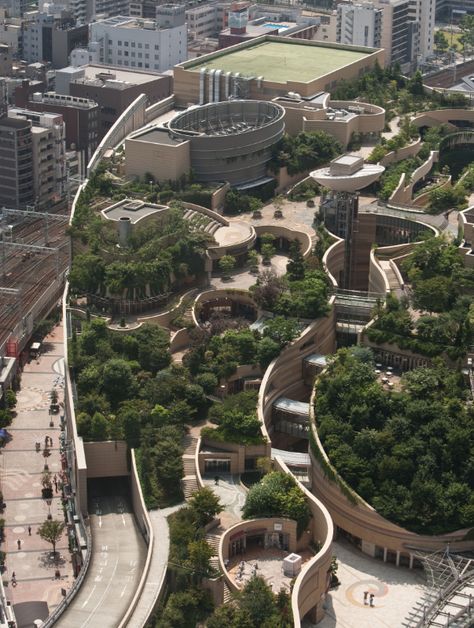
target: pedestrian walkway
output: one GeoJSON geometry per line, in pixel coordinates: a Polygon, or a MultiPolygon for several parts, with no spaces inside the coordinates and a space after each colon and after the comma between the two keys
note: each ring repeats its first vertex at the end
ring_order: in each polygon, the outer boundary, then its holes
{"type": "Polygon", "coordinates": [[[140,597],[134,611],[127,624],[127,628],[143,628],[146,624],[150,616],[160,592],[166,574],[169,552],[169,529],[167,517],[185,505],[184,503],[162,509],[148,511],[154,535],[154,547],[150,565],[145,583],[140,597]]]}
{"type": "MultiPolygon", "coordinates": [[[[421,571],[395,566],[365,555],[345,540],[339,540],[333,543],[333,551],[337,558],[338,564],[337,576],[341,584],[330,591],[324,604],[326,613],[322,621],[317,624],[317,628],[349,628],[370,626],[370,628],[401,628],[405,623],[405,618],[416,602],[423,594],[425,587],[425,580],[421,571]],[[372,608],[369,604],[364,604],[364,595],[365,591],[374,595],[372,608]]],[[[304,628],[313,628],[313,624],[305,620],[303,624],[304,628]]]]}
{"type": "Polygon", "coordinates": [[[3,515],[5,522],[5,541],[2,548],[6,553],[6,571],[2,578],[9,583],[6,590],[8,598],[14,606],[26,602],[46,602],[50,613],[61,601],[61,589],[70,587],[73,581],[73,571],[65,532],[57,544],[57,557],[53,559],[51,545],[40,538],[36,531],[51,512],[52,518],[64,522],[64,517],[59,485],[49,506],[41,495],[41,482],[45,460],[52,475],[60,476],[61,466],[59,446],[60,424],[59,414],[49,416],[50,394],[53,388],[57,391],[59,403],[63,401],[63,343],[62,326],[58,325],[44,341],[41,356],[25,365],[21,379],[21,387],[17,395],[16,415],[11,425],[7,430],[11,437],[0,453],[1,486],[6,506],[3,515]],[[46,436],[52,439],[52,444],[49,448],[49,456],[43,457],[46,436]],[[12,587],[10,580],[15,571],[17,585],[12,587]],[[41,443],[40,451],[36,450],[35,443],[41,443]],[[55,570],[59,570],[60,578],[55,577],[55,570]]]}

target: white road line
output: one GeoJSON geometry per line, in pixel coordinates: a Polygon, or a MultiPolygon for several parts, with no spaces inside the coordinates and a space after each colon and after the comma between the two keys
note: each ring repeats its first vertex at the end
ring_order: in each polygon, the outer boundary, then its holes
{"type": "Polygon", "coordinates": [[[82,605],[81,609],[82,608],[84,608],[88,603],[93,594],[95,589],[96,589],[96,585],[94,585],[89,595],[82,605]]]}

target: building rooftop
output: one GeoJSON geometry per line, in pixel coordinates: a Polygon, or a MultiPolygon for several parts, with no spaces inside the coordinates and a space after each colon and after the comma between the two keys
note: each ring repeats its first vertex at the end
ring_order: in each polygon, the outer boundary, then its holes
{"type": "Polygon", "coordinates": [[[128,218],[131,224],[136,224],[142,219],[152,214],[158,214],[168,210],[166,206],[148,203],[131,199],[123,199],[123,200],[111,206],[106,208],[101,212],[104,218],[114,221],[119,221],[128,218]]]}
{"type": "MultiPolygon", "coordinates": [[[[118,89],[122,89],[128,85],[139,85],[154,81],[161,77],[161,74],[137,70],[126,70],[112,66],[95,65],[89,64],[78,68],[72,68],[75,70],[84,70],[84,76],[73,80],[74,82],[92,84],[100,86],[114,87],[118,89]]],[[[69,68],[64,69],[69,71],[69,68]]]]}
{"type": "Polygon", "coordinates": [[[201,68],[214,69],[239,73],[243,76],[262,77],[266,80],[284,84],[289,81],[304,82],[309,82],[335,71],[372,54],[374,49],[366,49],[344,46],[321,44],[304,40],[295,40],[291,41],[268,36],[264,39],[257,38],[245,46],[233,47],[207,55],[196,60],[182,64],[186,69],[198,72],[201,68]]]}
{"type": "Polygon", "coordinates": [[[183,143],[184,139],[178,138],[170,135],[168,129],[161,127],[156,127],[145,130],[145,132],[134,134],[131,137],[132,139],[145,142],[169,145],[178,145],[183,143]]]}

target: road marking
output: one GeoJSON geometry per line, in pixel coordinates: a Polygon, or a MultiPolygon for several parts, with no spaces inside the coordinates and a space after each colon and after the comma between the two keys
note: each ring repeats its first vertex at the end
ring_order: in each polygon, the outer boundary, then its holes
{"type": "Polygon", "coordinates": [[[102,518],[99,514],[99,519],[98,524],[100,529],[102,526],[102,518]]]}
{"type": "Polygon", "coordinates": [[[121,518],[122,516],[122,521],[124,528],[126,525],[126,523],[124,515],[122,513],[121,518]]]}
{"type": "Polygon", "coordinates": [[[82,605],[82,608],[84,608],[88,603],[93,594],[95,589],[96,589],[96,585],[94,585],[89,595],[86,599],[82,605]]]}

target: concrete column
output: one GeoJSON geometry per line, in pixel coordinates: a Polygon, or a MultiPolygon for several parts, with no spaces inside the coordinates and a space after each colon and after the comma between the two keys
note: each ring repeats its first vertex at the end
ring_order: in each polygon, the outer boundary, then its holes
{"type": "Polygon", "coordinates": [[[386,562],[387,562],[387,548],[384,548],[383,555],[383,561],[386,562]]]}
{"type": "Polygon", "coordinates": [[[413,566],[414,558],[413,554],[410,554],[409,563],[409,568],[412,569],[413,569],[413,566]]]}
{"type": "Polygon", "coordinates": [[[400,551],[397,551],[396,556],[396,564],[397,568],[399,566],[400,556],[400,551]]]}

